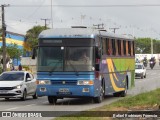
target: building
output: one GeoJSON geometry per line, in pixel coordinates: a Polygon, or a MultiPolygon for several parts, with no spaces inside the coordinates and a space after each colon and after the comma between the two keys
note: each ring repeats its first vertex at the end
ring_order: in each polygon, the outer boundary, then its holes
{"type": "MultiPolygon", "coordinates": [[[[6,32],[6,46],[10,44],[17,44],[18,46],[18,48],[23,49],[24,39],[25,41],[25,35],[15,33],[7,31],[6,32]]],[[[12,62],[14,66],[18,66],[20,63],[20,59],[15,59],[13,60],[12,61],[12,62]]],[[[0,36],[0,47],[2,47],[2,39],[0,36]]]]}

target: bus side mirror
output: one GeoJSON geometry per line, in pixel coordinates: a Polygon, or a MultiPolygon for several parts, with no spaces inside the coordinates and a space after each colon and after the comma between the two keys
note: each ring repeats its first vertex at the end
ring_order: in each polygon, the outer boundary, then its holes
{"type": "Polygon", "coordinates": [[[95,66],[95,70],[98,71],[99,71],[99,64],[96,64],[95,66]]]}
{"type": "Polygon", "coordinates": [[[32,53],[32,59],[35,59],[36,55],[36,48],[33,48],[32,53]]]}
{"type": "Polygon", "coordinates": [[[97,46],[95,50],[95,55],[97,59],[100,59],[101,57],[101,53],[99,49],[98,48],[97,46]]]}

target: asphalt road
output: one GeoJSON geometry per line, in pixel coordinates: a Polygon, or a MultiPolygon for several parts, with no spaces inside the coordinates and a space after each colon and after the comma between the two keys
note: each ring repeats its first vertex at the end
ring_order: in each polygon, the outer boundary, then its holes
{"type": "MultiPolygon", "coordinates": [[[[11,99],[7,101],[3,99],[0,98],[0,111],[81,111],[90,109],[102,106],[108,104],[109,104],[122,98],[119,98],[111,96],[106,96],[103,102],[99,104],[95,104],[91,99],[73,99],[69,98],[65,99],[60,99],[58,100],[56,105],[50,105],[48,102],[47,97],[39,97],[37,100],[31,98],[33,97],[28,97],[26,101],[21,101],[17,99],[11,99]]],[[[141,79],[140,78],[136,79],[135,80],[135,87],[130,90],[128,90],[128,94],[126,95],[135,95],[144,92],[153,90],[157,88],[160,88],[160,66],[157,65],[152,71],[148,66],[147,69],[147,78],[141,79]]],[[[53,118],[49,117],[47,118],[35,118],[32,120],[49,120],[53,118]]],[[[0,119],[5,120],[11,119],[12,118],[0,118],[0,119]]],[[[13,120],[17,120],[17,118],[12,119],[13,120]]],[[[28,118],[29,120],[32,118],[28,118]]]]}

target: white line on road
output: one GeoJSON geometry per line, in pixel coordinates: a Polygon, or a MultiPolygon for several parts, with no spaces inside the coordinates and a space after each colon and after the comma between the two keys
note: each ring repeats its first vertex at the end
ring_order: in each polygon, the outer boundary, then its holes
{"type": "Polygon", "coordinates": [[[6,109],[6,111],[8,111],[18,109],[23,107],[27,107],[32,106],[37,104],[28,104],[30,105],[26,105],[21,107],[15,107],[6,109]]]}
{"type": "Polygon", "coordinates": [[[37,104],[31,104],[30,105],[26,105],[23,107],[27,106],[26,107],[35,105],[37,104]]]}
{"type": "Polygon", "coordinates": [[[6,111],[15,110],[13,109],[18,109],[20,107],[16,107],[12,108],[6,109],[6,111]]]}

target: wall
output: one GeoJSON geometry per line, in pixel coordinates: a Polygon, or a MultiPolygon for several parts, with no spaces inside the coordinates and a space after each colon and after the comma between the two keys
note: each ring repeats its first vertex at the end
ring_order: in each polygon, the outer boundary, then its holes
{"type": "MultiPolygon", "coordinates": [[[[10,44],[17,44],[18,46],[18,48],[23,49],[23,45],[25,38],[25,36],[21,34],[14,33],[12,32],[6,31],[6,46],[8,46],[10,44]]],[[[16,66],[18,66],[20,63],[20,59],[14,59],[13,61],[13,65],[16,66]]],[[[0,48],[2,45],[2,38],[0,38],[0,48]]]]}

